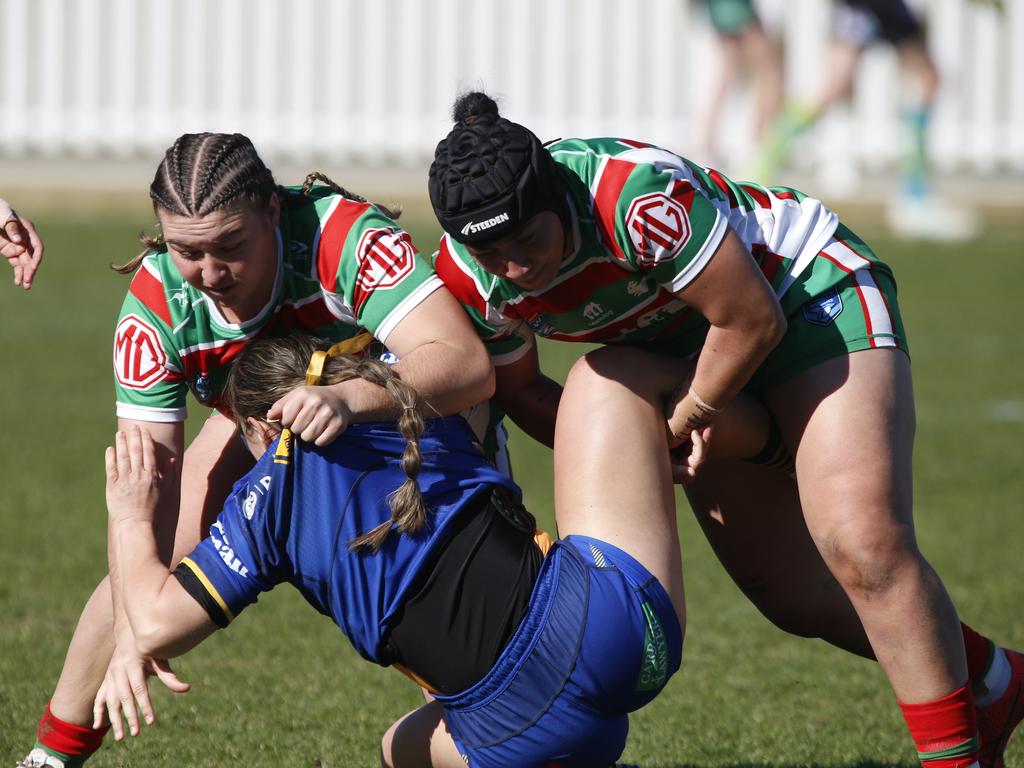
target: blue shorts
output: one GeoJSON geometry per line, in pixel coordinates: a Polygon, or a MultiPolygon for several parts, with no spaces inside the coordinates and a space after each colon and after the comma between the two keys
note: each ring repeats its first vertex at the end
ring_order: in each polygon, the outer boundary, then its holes
{"type": "Polygon", "coordinates": [[[582,536],[571,536],[556,543],[545,560],[532,593],[529,610],[496,664],[480,682],[460,694],[436,697],[444,706],[446,723],[470,768],[506,768],[587,767],[611,765],[623,752],[628,728],[627,713],[645,705],[660,692],[682,661],[682,632],[669,596],[659,582],[630,555],[602,541],[582,536]]]}

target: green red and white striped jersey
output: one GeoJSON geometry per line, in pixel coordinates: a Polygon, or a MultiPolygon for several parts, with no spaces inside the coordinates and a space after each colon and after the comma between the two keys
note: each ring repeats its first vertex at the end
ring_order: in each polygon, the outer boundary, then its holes
{"type": "Polygon", "coordinates": [[[186,394],[189,389],[204,406],[222,407],[221,396],[232,360],[252,339],[300,330],[335,341],[350,338],[365,328],[383,342],[405,316],[442,284],[427,262],[417,253],[408,234],[372,204],[356,202],[317,186],[306,199],[295,195],[283,204],[277,233],[277,270],[271,298],[253,319],[240,323],[229,323],[209,298],[185,282],[166,251],[147,255],[135,274],[121,310],[114,338],[113,363],[118,417],[166,423],[185,419],[186,394]]]}
{"type": "Polygon", "coordinates": [[[601,138],[561,140],[549,146],[567,188],[574,250],[563,262],[555,280],[543,290],[527,291],[480,268],[464,246],[445,235],[435,256],[435,268],[443,281],[467,309],[497,366],[514,362],[530,348],[534,335],[568,341],[635,344],[686,355],[698,350],[708,329],[707,321],[676,297],[707,265],[730,227],[753,253],[787,311],[847,274],[819,255],[838,225],[838,217],[820,202],[792,189],[733,182],[714,170],[702,168],[663,149],[633,141],[601,138]]]}

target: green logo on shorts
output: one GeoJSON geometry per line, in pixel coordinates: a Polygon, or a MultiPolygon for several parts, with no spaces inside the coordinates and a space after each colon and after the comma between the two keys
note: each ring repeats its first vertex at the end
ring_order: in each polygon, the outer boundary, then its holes
{"type": "Polygon", "coordinates": [[[663,628],[649,603],[644,602],[642,608],[646,622],[642,666],[635,690],[638,692],[656,690],[664,686],[668,677],[668,670],[667,645],[663,628]]]}

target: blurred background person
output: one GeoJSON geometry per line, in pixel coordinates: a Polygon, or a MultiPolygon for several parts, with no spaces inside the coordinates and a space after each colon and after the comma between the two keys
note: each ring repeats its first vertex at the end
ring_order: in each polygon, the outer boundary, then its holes
{"type": "Polygon", "coordinates": [[[927,47],[924,26],[903,0],[841,0],[835,7],[832,39],[822,88],[815,101],[809,104],[794,103],[786,109],[777,122],[766,144],[754,175],[760,180],[777,178],[781,167],[790,157],[796,139],[817,123],[836,104],[851,97],[864,51],[873,43],[883,41],[895,47],[902,70],[910,74],[915,84],[915,92],[902,112],[906,130],[906,147],[899,171],[901,178],[899,191],[889,199],[886,212],[889,227],[902,236],[946,240],[966,239],[977,235],[978,218],[967,210],[956,208],[938,198],[929,177],[926,154],[930,118],[941,82],[937,67],[927,47]]]}
{"type": "Polygon", "coordinates": [[[777,119],[782,102],[784,82],[783,62],[780,48],[766,31],[751,0],[702,0],[715,33],[718,62],[714,72],[710,98],[701,128],[701,144],[698,155],[702,161],[715,168],[725,167],[719,145],[720,122],[726,102],[739,81],[740,74],[753,78],[755,92],[752,137],[759,147],[764,141],[769,129],[777,119]]]}

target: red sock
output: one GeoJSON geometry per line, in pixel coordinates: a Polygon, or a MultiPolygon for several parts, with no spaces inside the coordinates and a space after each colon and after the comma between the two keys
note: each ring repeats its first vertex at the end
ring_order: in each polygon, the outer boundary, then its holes
{"type": "Polygon", "coordinates": [[[995,647],[993,642],[981,635],[967,625],[961,622],[962,631],[970,683],[975,687],[982,683],[989,666],[995,647]]]}
{"type": "Polygon", "coordinates": [[[977,763],[979,745],[974,704],[969,686],[965,685],[949,695],[935,701],[918,704],[899,704],[917,749],[920,761],[925,768],[965,768],[977,763]]]}
{"type": "Polygon", "coordinates": [[[47,748],[69,756],[92,754],[100,748],[104,737],[109,729],[109,725],[96,730],[66,722],[54,716],[48,703],[37,730],[37,741],[47,748]]]}

